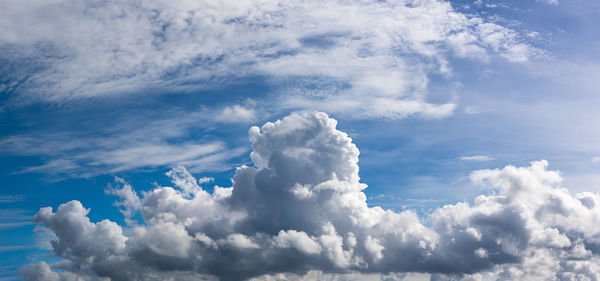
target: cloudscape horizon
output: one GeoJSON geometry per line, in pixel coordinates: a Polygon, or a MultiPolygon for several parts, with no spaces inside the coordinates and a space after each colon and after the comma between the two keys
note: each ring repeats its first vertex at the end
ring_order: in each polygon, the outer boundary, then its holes
{"type": "Polygon", "coordinates": [[[600,76],[600,2],[581,0],[247,0],[156,0],[134,1],[104,0],[0,0],[0,281],[69,280],[95,281],[238,280],[429,280],[600,280],[600,96],[597,89],[600,76]]]}
{"type": "Polygon", "coordinates": [[[365,276],[343,276],[349,272],[368,274],[379,273],[395,280],[411,279],[407,272],[427,273],[433,280],[452,280],[458,277],[477,280],[497,276],[508,279],[547,280],[554,278],[578,280],[597,278],[600,271],[600,258],[593,253],[600,236],[600,195],[588,191],[573,195],[561,186],[560,172],[547,170],[547,160],[536,161],[525,167],[507,166],[501,169],[473,171],[470,177],[474,182],[488,184],[494,193],[476,197],[473,204],[460,203],[439,208],[426,218],[431,226],[425,226],[413,210],[395,212],[377,207],[368,207],[366,195],[361,191],[368,186],[358,180],[358,149],[346,134],[336,129],[336,121],[323,113],[295,113],[276,122],[250,128],[252,166],[237,167],[231,188],[215,186],[212,193],[206,192],[184,166],[177,166],[167,173],[174,187],[158,186],[139,195],[125,180],[116,178],[120,186],[106,190],[118,198],[115,204],[126,218],[127,226],[121,226],[109,220],[92,223],[86,214],[91,211],[75,200],[61,204],[55,212],[51,207],[41,208],[33,219],[53,232],[52,248],[55,256],[62,259],[53,266],[65,272],[53,272],[44,261],[24,267],[25,280],[71,280],[107,278],[111,280],[162,280],[174,277],[179,280],[245,280],[255,277],[259,280],[286,279],[328,279],[320,275],[311,278],[307,271],[341,274],[344,279],[363,280],[365,276]],[[142,221],[133,220],[137,213],[141,213],[142,221]],[[271,276],[283,273],[291,276],[271,276]]]}

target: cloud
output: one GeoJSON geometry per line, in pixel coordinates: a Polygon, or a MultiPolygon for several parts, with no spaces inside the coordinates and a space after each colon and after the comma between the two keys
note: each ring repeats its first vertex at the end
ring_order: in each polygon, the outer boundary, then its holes
{"type": "Polygon", "coordinates": [[[198,89],[214,88],[248,78],[260,77],[278,89],[268,101],[298,109],[315,109],[344,113],[357,118],[402,118],[413,114],[433,118],[448,116],[455,109],[452,102],[437,104],[428,102],[426,97],[429,74],[447,74],[451,72],[450,58],[455,57],[485,61],[494,56],[501,56],[516,62],[526,61],[537,52],[535,48],[527,44],[517,31],[455,10],[449,2],[436,0],[400,2],[388,1],[317,1],[255,0],[241,4],[237,1],[172,1],[156,0],[133,3],[111,0],[91,3],[71,0],[50,1],[11,2],[0,13],[0,25],[4,27],[0,33],[1,60],[11,62],[1,73],[7,79],[0,87],[13,96],[12,104],[24,104],[41,101],[61,104],[92,97],[103,97],[150,92],[193,92],[198,89]]]}
{"type": "Polygon", "coordinates": [[[203,184],[209,183],[214,181],[214,178],[210,177],[203,177],[198,179],[198,184],[202,185],[203,184]]]}
{"type": "MultiPolygon", "coordinates": [[[[39,262],[39,263],[26,266],[22,271],[23,278],[27,280],[41,280],[56,281],[68,279],[69,277],[61,278],[61,274],[52,271],[50,267],[47,263],[43,262],[39,262]]],[[[74,276],[70,273],[66,273],[63,275],[69,275],[74,276]]]]}
{"type": "Polygon", "coordinates": [[[0,151],[16,155],[41,156],[46,160],[40,165],[21,168],[15,173],[43,173],[52,177],[86,177],[141,168],[149,168],[174,165],[185,165],[193,172],[231,170],[230,160],[247,152],[247,147],[228,147],[223,141],[211,140],[199,140],[189,141],[189,135],[199,131],[206,132],[212,118],[208,117],[207,109],[193,112],[175,111],[158,118],[150,113],[137,113],[136,117],[123,114],[108,122],[103,122],[102,126],[85,126],[83,130],[70,130],[60,131],[36,130],[29,132],[0,138],[0,151]]]}
{"type": "Polygon", "coordinates": [[[142,206],[141,201],[136,193],[133,189],[131,185],[127,183],[124,179],[115,176],[115,182],[123,186],[119,188],[110,187],[105,190],[105,193],[117,196],[121,198],[122,202],[115,202],[114,206],[122,207],[121,212],[124,215],[126,223],[131,225],[135,223],[132,219],[136,212],[140,210],[142,206]]]}
{"type": "MultiPolygon", "coordinates": [[[[25,210],[21,209],[6,209],[2,208],[4,209],[0,209],[0,230],[5,229],[9,229],[31,225],[31,217],[30,211],[25,210]]],[[[15,201],[7,201],[6,203],[17,202],[15,201]]]]}
{"type": "Polygon", "coordinates": [[[485,161],[491,161],[495,159],[489,156],[483,155],[475,155],[471,156],[463,156],[459,158],[459,160],[468,161],[478,161],[476,162],[485,161]]]}
{"type": "Polygon", "coordinates": [[[0,203],[11,203],[20,202],[24,200],[25,196],[21,194],[12,194],[8,195],[0,195],[0,203]]]}
{"type": "Polygon", "coordinates": [[[8,246],[0,246],[0,253],[10,251],[18,251],[27,249],[31,249],[35,248],[35,246],[29,245],[12,245],[8,246]]]}
{"type": "Polygon", "coordinates": [[[594,280],[599,278],[600,220],[600,195],[588,192],[573,194],[561,186],[562,178],[559,172],[549,170],[547,161],[535,161],[525,167],[507,166],[501,169],[475,171],[471,175],[472,182],[490,187],[495,192],[479,196],[471,203],[464,202],[439,208],[426,218],[426,226],[413,210],[397,212],[367,205],[366,184],[360,182],[358,162],[359,151],[346,134],[336,129],[337,122],[323,113],[295,113],[280,120],[249,129],[253,149],[251,156],[254,166],[241,166],[236,170],[231,187],[216,187],[212,194],[200,187],[192,175],[183,167],[177,167],[168,173],[174,186],[163,186],[142,192],[139,196],[126,184],[112,192],[120,198],[117,205],[124,209],[141,213],[144,223],[127,229],[110,221],[90,222],[87,209],[77,200],[60,205],[56,211],[49,207],[40,209],[33,219],[54,232],[58,238],[52,243],[54,254],[63,259],[51,265],[62,272],[49,272],[45,263],[32,264],[24,270],[25,281],[44,274],[64,278],[71,274],[87,280],[106,278],[113,280],[151,280],[217,278],[221,280],[242,280],[255,277],[259,280],[330,279],[369,280],[399,280],[428,277],[432,280],[594,280]]]}
{"type": "Polygon", "coordinates": [[[559,1],[557,0],[535,0],[538,2],[547,4],[557,6],[559,5],[559,1]]]}
{"type": "Polygon", "coordinates": [[[593,157],[592,159],[592,163],[595,164],[596,164],[600,163],[600,157],[593,157]]]}
{"type": "Polygon", "coordinates": [[[466,114],[477,114],[489,112],[494,110],[494,108],[488,108],[480,106],[466,106],[463,112],[466,114]]]}
{"type": "MultiPolygon", "coordinates": [[[[27,167],[22,169],[17,173],[30,173],[35,172],[74,177],[87,177],[104,173],[111,173],[145,167],[152,167],[167,166],[173,164],[188,164],[197,171],[222,170],[227,170],[228,166],[224,162],[238,155],[246,149],[227,149],[222,142],[169,144],[165,143],[139,143],[135,146],[117,147],[95,147],[84,139],[81,146],[89,146],[89,150],[81,152],[68,150],[62,151],[49,152],[50,156],[56,157],[39,166],[27,167]]],[[[41,140],[29,140],[28,143],[21,144],[27,146],[33,146],[41,140]]],[[[35,147],[28,151],[22,151],[18,154],[35,154],[35,147]]],[[[49,147],[58,143],[45,143],[49,147]]]]}
{"type": "Polygon", "coordinates": [[[251,122],[256,120],[256,114],[254,110],[243,107],[238,105],[233,106],[224,108],[215,118],[216,121],[228,123],[243,122],[251,122]]]}

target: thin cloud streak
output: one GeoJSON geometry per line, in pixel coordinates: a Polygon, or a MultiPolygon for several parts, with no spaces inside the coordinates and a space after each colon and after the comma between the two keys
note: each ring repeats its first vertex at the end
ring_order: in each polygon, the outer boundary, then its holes
{"type": "Polygon", "coordinates": [[[230,160],[244,154],[248,149],[244,147],[231,147],[222,140],[187,140],[192,131],[208,130],[211,123],[210,114],[214,111],[204,110],[195,112],[176,111],[165,117],[158,117],[142,115],[134,118],[120,114],[114,125],[92,130],[91,134],[80,130],[55,132],[33,131],[0,139],[0,151],[16,155],[40,156],[46,159],[41,165],[25,167],[12,172],[17,174],[28,173],[40,173],[60,178],[65,177],[89,177],[101,174],[114,173],[133,169],[163,167],[178,164],[188,165],[192,171],[219,171],[231,169],[230,160]],[[125,123],[119,119],[126,119],[125,123]]]}
{"type": "Polygon", "coordinates": [[[474,155],[472,156],[463,156],[459,158],[459,160],[466,161],[473,161],[477,162],[490,161],[495,160],[495,158],[485,155],[474,155]]]}

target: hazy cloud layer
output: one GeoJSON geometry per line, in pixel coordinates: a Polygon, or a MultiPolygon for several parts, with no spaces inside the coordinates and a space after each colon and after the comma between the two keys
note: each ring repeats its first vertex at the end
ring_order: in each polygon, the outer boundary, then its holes
{"type": "Polygon", "coordinates": [[[242,166],[236,170],[232,187],[215,187],[212,193],[205,191],[184,167],[177,167],[168,173],[174,186],[157,187],[139,194],[124,181],[118,180],[121,186],[106,191],[121,198],[117,204],[127,218],[128,226],[122,226],[108,220],[92,223],[87,216],[89,211],[77,201],[66,202],[56,209],[42,208],[34,217],[34,222],[42,224],[56,234],[57,240],[52,243],[54,254],[63,259],[51,266],[64,272],[54,272],[43,262],[27,266],[23,271],[26,280],[102,280],[195,280],[202,279],[241,280],[255,277],[261,280],[369,280],[599,280],[600,218],[600,195],[586,192],[573,195],[562,186],[559,172],[548,170],[546,160],[532,162],[530,166],[476,171],[471,174],[472,181],[489,187],[489,195],[478,196],[472,204],[460,203],[439,208],[427,220],[431,222],[426,227],[414,211],[395,212],[377,207],[368,207],[363,190],[367,187],[358,177],[358,149],[346,134],[336,129],[336,122],[323,113],[291,114],[280,121],[249,129],[254,167],[242,166]],[[143,223],[130,219],[138,211],[143,216],[143,223]]]}
{"type": "MultiPolygon", "coordinates": [[[[494,56],[500,56],[515,62],[526,61],[537,52],[515,30],[455,11],[449,2],[435,0],[413,1],[296,1],[276,0],[230,1],[172,1],[156,0],[137,2],[106,0],[90,1],[54,0],[50,1],[6,1],[0,13],[0,59],[2,63],[0,89],[13,94],[13,102],[18,104],[39,101],[61,103],[88,97],[109,96],[154,91],[180,92],[215,86],[224,81],[230,83],[238,78],[261,77],[284,88],[272,101],[279,107],[319,109],[334,113],[351,113],[352,117],[365,118],[373,117],[400,118],[415,114],[431,118],[448,116],[456,107],[450,100],[437,104],[427,102],[426,95],[429,73],[448,75],[452,69],[448,58],[457,57],[485,61],[494,56]]],[[[231,112],[245,120],[250,120],[253,114],[233,108],[231,112]]]]}

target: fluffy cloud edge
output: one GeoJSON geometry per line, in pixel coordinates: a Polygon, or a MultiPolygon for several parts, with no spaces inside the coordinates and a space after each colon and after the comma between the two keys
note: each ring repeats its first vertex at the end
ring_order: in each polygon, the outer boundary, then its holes
{"type": "Polygon", "coordinates": [[[54,272],[43,262],[24,268],[25,280],[37,280],[33,276],[49,276],[50,280],[67,280],[73,276],[85,279],[110,278],[114,280],[164,280],[176,276],[195,279],[199,276],[229,280],[256,278],[260,280],[283,280],[316,276],[324,278],[377,278],[402,281],[406,278],[428,278],[432,280],[492,280],[515,279],[564,280],[599,279],[598,252],[600,245],[600,195],[589,192],[572,194],[562,186],[560,172],[549,170],[547,161],[533,161],[530,166],[475,171],[471,175],[472,182],[489,186],[494,192],[476,197],[472,204],[464,202],[438,208],[427,219],[429,227],[412,211],[395,212],[377,207],[368,207],[358,173],[358,150],[346,134],[336,129],[337,122],[323,113],[296,113],[275,122],[251,128],[249,133],[253,146],[251,156],[255,167],[241,166],[236,171],[231,188],[216,187],[213,193],[206,192],[185,168],[179,166],[169,173],[174,187],[157,187],[138,195],[129,185],[119,180],[122,187],[109,191],[121,199],[117,205],[126,217],[135,212],[141,213],[145,224],[132,226],[130,232],[112,221],[91,222],[87,216],[89,211],[76,200],[63,204],[54,211],[49,207],[40,209],[34,220],[56,233],[57,240],[52,243],[54,254],[63,259],[51,266],[65,272],[54,272]]]}

